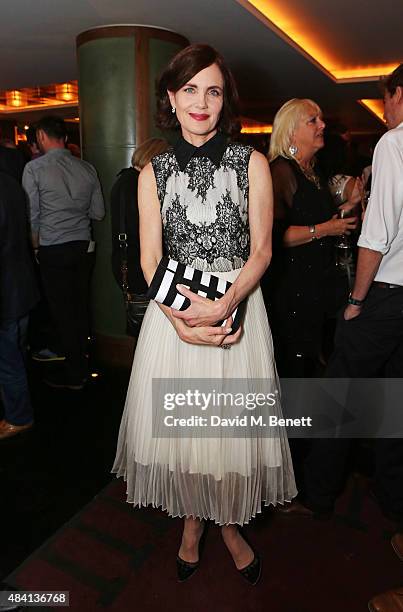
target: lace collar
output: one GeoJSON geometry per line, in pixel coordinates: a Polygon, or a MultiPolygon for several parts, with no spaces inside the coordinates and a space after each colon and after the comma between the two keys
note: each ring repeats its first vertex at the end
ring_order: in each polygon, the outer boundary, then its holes
{"type": "Polygon", "coordinates": [[[200,147],[196,147],[181,137],[174,147],[174,153],[181,171],[184,171],[190,160],[194,157],[207,157],[214,163],[216,167],[219,167],[227,146],[227,138],[222,133],[218,132],[216,134],[200,147]]]}

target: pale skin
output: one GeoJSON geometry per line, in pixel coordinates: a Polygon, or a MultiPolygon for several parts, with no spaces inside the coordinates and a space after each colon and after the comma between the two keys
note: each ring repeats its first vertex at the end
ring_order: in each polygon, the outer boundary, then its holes
{"type": "MultiPolygon", "coordinates": [[[[354,287],[351,294],[354,299],[360,300],[364,300],[376,275],[383,257],[382,253],[367,248],[359,247],[356,277],[354,287]]],[[[400,124],[403,120],[403,87],[398,86],[393,95],[386,91],[384,98],[384,115],[388,128],[392,129],[400,124]]],[[[360,315],[362,307],[350,304],[345,308],[344,315],[344,320],[350,320],[360,315]]]]}
{"type": "Polygon", "coordinates": [[[363,186],[363,182],[361,178],[357,177],[351,177],[345,186],[344,193],[346,201],[340,206],[339,205],[339,210],[343,210],[349,213],[358,207],[362,202],[363,186]]]}
{"type": "MultiPolygon", "coordinates": [[[[290,144],[295,145],[298,150],[295,157],[303,168],[309,169],[313,158],[317,151],[324,146],[323,133],[325,125],[322,119],[321,111],[316,107],[307,104],[306,109],[306,113],[299,122],[292,136],[290,144]]],[[[315,236],[319,239],[328,236],[334,236],[349,235],[353,229],[357,228],[357,217],[351,217],[339,220],[335,214],[331,219],[323,223],[315,225],[315,236]]],[[[289,247],[295,247],[312,241],[312,235],[309,226],[289,226],[283,237],[284,246],[289,247]]],[[[357,193],[353,190],[352,195],[353,199],[359,201],[357,193]]],[[[357,190],[359,187],[359,183],[357,183],[357,190]]]]}
{"type": "MultiPolygon", "coordinates": [[[[240,338],[242,330],[230,335],[231,315],[239,304],[256,286],[270,262],[271,254],[271,236],[273,208],[271,176],[266,158],[257,152],[252,152],[248,170],[249,186],[250,257],[230,289],[223,298],[215,302],[197,295],[178,285],[178,290],[192,301],[187,311],[175,311],[168,307],[159,305],[182,341],[192,344],[217,346],[236,343],[240,338]],[[228,318],[226,329],[213,326],[218,322],[228,318]]],[[[168,91],[170,101],[181,127],[183,138],[195,146],[201,146],[216,134],[224,96],[224,84],[222,74],[217,65],[213,64],[196,74],[176,92],[168,91]]],[[[151,163],[140,173],[138,198],[140,219],[141,264],[146,281],[150,283],[162,255],[162,222],[155,178],[151,163]]],[[[237,568],[241,569],[250,564],[254,556],[253,551],[240,534],[236,525],[222,526],[222,535],[237,568]]],[[[198,547],[203,528],[203,522],[196,518],[185,518],[182,540],[178,555],[185,561],[194,562],[198,560],[198,547]]]]}

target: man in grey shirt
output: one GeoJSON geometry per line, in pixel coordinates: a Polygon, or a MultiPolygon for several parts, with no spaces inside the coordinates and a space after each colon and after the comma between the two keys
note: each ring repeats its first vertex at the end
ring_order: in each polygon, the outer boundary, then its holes
{"type": "Polygon", "coordinates": [[[91,239],[91,220],[101,221],[105,213],[103,197],[96,171],[92,165],[73,156],[65,146],[67,133],[63,119],[55,116],[41,118],[37,125],[37,136],[38,144],[44,155],[28,163],[24,168],[23,185],[29,199],[31,229],[33,246],[38,255],[43,286],[59,338],[61,350],[65,356],[64,370],[59,378],[47,378],[45,382],[55,387],[81,389],[87,377],[87,351],[89,299],[89,283],[94,261],[94,245],[91,239]]]}

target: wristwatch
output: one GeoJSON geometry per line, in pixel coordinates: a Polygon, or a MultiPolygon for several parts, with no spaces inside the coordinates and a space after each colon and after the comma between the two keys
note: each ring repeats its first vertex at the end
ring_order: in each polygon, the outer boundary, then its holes
{"type": "Polygon", "coordinates": [[[311,235],[311,240],[315,240],[317,239],[316,232],[316,227],[315,225],[312,225],[308,226],[309,231],[311,235]]]}
{"type": "Polygon", "coordinates": [[[350,293],[348,299],[348,304],[360,307],[362,306],[365,300],[361,300],[353,298],[351,292],[350,293]]]}

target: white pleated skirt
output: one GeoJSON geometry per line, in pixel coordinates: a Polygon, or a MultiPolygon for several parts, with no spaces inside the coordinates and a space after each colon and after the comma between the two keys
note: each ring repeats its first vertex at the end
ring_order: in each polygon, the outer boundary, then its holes
{"type": "MultiPolygon", "coordinates": [[[[127,501],[135,505],[160,507],[174,517],[189,517],[214,520],[219,525],[248,523],[266,505],[288,502],[297,494],[288,442],[283,428],[279,430],[277,437],[258,436],[228,437],[217,432],[217,437],[153,437],[152,424],[152,378],[221,379],[277,379],[271,334],[261,291],[259,286],[249,295],[241,339],[228,350],[210,346],[191,345],[180,340],[172,325],[155,302],[150,303],[144,318],[135,353],[125,407],[120,428],[116,458],[112,471],[125,479],[127,486],[127,501]]],[[[234,271],[214,274],[233,282],[241,270],[234,271]]],[[[272,413],[281,417],[281,408],[277,402],[272,413]]]]}

